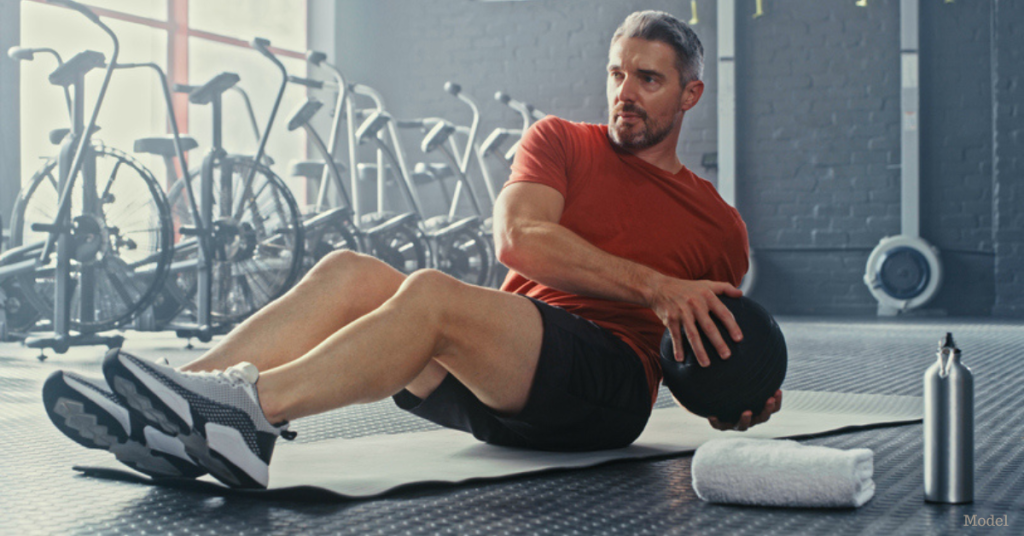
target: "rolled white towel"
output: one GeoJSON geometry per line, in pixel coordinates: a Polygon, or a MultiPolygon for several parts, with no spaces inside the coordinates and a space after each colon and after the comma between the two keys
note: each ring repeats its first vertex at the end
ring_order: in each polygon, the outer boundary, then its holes
{"type": "Polygon", "coordinates": [[[801,507],[860,507],[874,495],[873,468],[873,451],[865,448],[845,450],[803,444],[790,440],[750,439],[736,438],[710,440],[697,449],[692,462],[692,476],[693,488],[701,499],[711,502],[751,505],[801,507]]]}

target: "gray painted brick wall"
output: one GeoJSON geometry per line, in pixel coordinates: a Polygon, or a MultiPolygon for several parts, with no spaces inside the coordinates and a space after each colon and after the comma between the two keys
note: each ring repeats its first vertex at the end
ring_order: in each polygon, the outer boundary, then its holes
{"type": "Polygon", "coordinates": [[[11,47],[19,44],[20,36],[20,2],[0,2],[0,48],[5,54],[0,60],[0,216],[3,222],[1,226],[6,235],[12,206],[20,186],[20,147],[18,137],[20,133],[19,110],[19,63],[6,58],[6,51],[11,47]]]}
{"type": "MultiPolygon", "coordinates": [[[[882,237],[900,233],[900,152],[899,1],[872,1],[866,9],[850,3],[804,1],[776,3],[764,18],[739,17],[738,88],[740,206],[751,228],[751,241],[767,271],[762,275],[801,273],[799,278],[762,279],[755,296],[786,312],[873,312],[876,304],[861,280],[869,253],[882,237]]],[[[921,2],[921,234],[941,250],[946,284],[927,308],[955,314],[988,315],[993,301],[991,221],[991,84],[989,74],[989,4],[921,2]]],[[[740,13],[753,11],[754,1],[741,2],[740,13]]]]}
{"type": "MultiPolygon", "coordinates": [[[[343,0],[337,9],[339,38],[338,61],[352,81],[371,85],[383,93],[395,117],[443,116],[463,125],[469,122],[468,108],[441,89],[447,80],[458,82],[481,106],[483,136],[496,127],[519,128],[520,115],[493,100],[494,92],[501,90],[540,109],[574,121],[606,122],[605,69],[610,36],[626,15],[638,9],[661,9],[689,21],[691,14],[689,2],[669,1],[595,2],[591,0],[546,0],[530,2],[481,2],[462,0],[381,0],[373,2],[343,0]]],[[[679,150],[684,163],[712,181],[716,179],[700,169],[701,154],[717,150],[715,12],[706,2],[695,29],[704,44],[706,61],[704,78],[708,86],[700,104],[687,116],[679,150]]],[[[442,210],[440,199],[430,189],[421,194],[429,210],[442,210]]],[[[415,134],[403,138],[410,157],[422,158],[415,134]]]]}
{"type": "MultiPolygon", "coordinates": [[[[765,3],[765,16],[754,20],[755,0],[740,0],[737,7],[738,131],[738,206],[747,222],[760,271],[754,296],[778,313],[874,314],[876,304],[861,280],[868,255],[882,237],[900,233],[900,151],[899,0],[872,0],[865,9],[849,1],[792,0],[765,3]]],[[[1019,314],[1022,295],[1021,198],[1021,60],[1021,5],[1007,0],[987,0],[976,2],[921,2],[922,236],[941,249],[946,282],[929,309],[959,315],[976,315],[1019,314]],[[999,74],[1000,86],[993,90],[992,73],[999,74]]],[[[605,122],[604,67],[610,34],[627,14],[637,9],[662,9],[689,20],[690,1],[648,1],[539,0],[524,2],[480,2],[465,0],[342,0],[336,9],[338,60],[352,80],[375,86],[386,95],[397,118],[439,115],[464,123],[469,119],[465,107],[440,89],[446,80],[458,81],[481,105],[484,133],[497,126],[516,127],[519,116],[490,99],[500,89],[545,111],[576,121],[605,122]]],[[[683,162],[701,176],[716,182],[715,172],[700,168],[701,154],[717,150],[716,3],[699,0],[696,30],[705,48],[705,96],[686,118],[679,150],[683,162]]],[[[406,144],[411,157],[418,153],[413,135],[406,144]]],[[[428,197],[436,210],[441,199],[428,197]]]]}
{"type": "Polygon", "coordinates": [[[739,189],[738,204],[746,219],[762,273],[753,296],[783,312],[871,312],[875,302],[860,280],[868,254],[882,236],[899,233],[899,170],[892,167],[899,162],[898,18],[895,2],[877,2],[868,10],[845,4],[802,1],[772,4],[764,18],[750,18],[755,2],[739,2],[737,57],[738,177],[739,189]]]}
{"type": "Polygon", "coordinates": [[[949,4],[938,2],[921,2],[921,152],[922,196],[922,234],[941,250],[947,284],[930,305],[956,314],[989,314],[995,298],[994,269],[994,250],[992,236],[992,121],[991,36],[992,2],[960,2],[949,4]]]}
{"type": "Polygon", "coordinates": [[[1011,0],[995,0],[994,13],[994,110],[995,119],[994,138],[995,172],[993,176],[995,195],[993,212],[995,222],[993,236],[996,251],[995,270],[996,299],[993,313],[1000,316],[1024,317],[1024,108],[1024,12],[1024,4],[1011,0]]]}

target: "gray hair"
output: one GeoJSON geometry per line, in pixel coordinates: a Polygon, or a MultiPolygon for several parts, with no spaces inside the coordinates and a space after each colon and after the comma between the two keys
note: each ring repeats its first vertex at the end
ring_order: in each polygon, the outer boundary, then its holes
{"type": "Polygon", "coordinates": [[[651,41],[660,41],[672,47],[676,54],[676,67],[680,75],[680,86],[684,88],[688,82],[701,79],[704,64],[702,44],[689,25],[666,12],[649,10],[635,12],[629,15],[614,33],[611,42],[613,43],[620,38],[640,38],[651,41]]]}

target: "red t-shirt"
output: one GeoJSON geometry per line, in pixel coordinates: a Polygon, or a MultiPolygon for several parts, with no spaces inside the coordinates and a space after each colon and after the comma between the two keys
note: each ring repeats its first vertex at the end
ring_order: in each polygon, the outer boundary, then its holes
{"type": "MultiPolygon", "coordinates": [[[[738,285],[748,268],[748,245],[746,227],[737,211],[724,202],[713,186],[684,167],[674,175],[630,154],[615,150],[607,136],[608,126],[572,122],[549,116],[529,128],[517,152],[508,184],[527,182],[544,184],[560,192],[566,201],[559,223],[607,253],[642,264],[666,275],[688,280],[716,280],[738,285]]],[[[654,404],[662,376],[658,356],[664,327],[653,310],[634,304],[571,294],[537,283],[511,270],[500,289],[538,299],[596,323],[629,344],[641,356],[654,404]]]]}

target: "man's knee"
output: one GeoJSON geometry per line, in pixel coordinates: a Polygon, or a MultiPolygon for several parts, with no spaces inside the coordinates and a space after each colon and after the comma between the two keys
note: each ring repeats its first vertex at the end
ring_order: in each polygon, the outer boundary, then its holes
{"type": "Polygon", "coordinates": [[[308,281],[319,281],[323,280],[338,281],[345,277],[357,276],[364,277],[371,274],[376,269],[386,266],[375,258],[350,250],[336,250],[328,254],[316,263],[304,279],[308,281]]]}
{"type": "Polygon", "coordinates": [[[407,277],[397,292],[406,299],[420,299],[442,305],[450,300],[464,284],[460,281],[440,271],[433,269],[422,269],[416,271],[407,277]]]}
{"type": "Polygon", "coordinates": [[[460,300],[464,299],[466,289],[470,286],[442,272],[432,269],[422,269],[415,272],[407,277],[398,290],[395,297],[403,307],[413,307],[419,309],[423,321],[431,321],[441,326],[447,325],[452,317],[452,308],[460,308],[460,300]]]}

